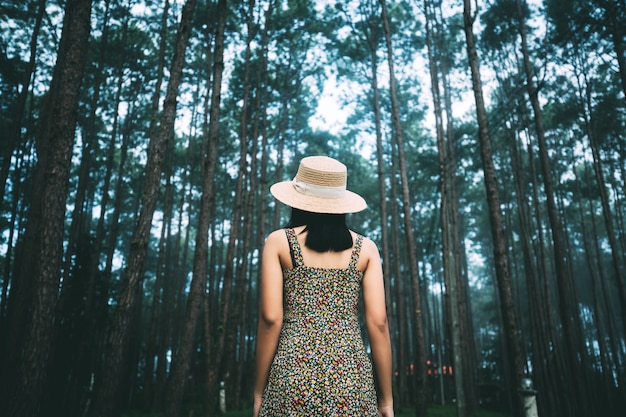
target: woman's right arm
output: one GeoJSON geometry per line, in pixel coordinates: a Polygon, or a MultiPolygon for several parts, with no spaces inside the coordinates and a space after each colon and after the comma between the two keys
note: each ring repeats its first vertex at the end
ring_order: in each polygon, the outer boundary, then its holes
{"type": "Polygon", "coordinates": [[[382,269],[378,247],[370,240],[366,238],[362,249],[368,260],[362,282],[366,325],[371,346],[373,360],[377,378],[379,391],[378,400],[379,412],[384,417],[393,417],[392,370],[392,356],[388,322],[386,313],[385,294],[382,269]]]}
{"type": "Polygon", "coordinates": [[[263,251],[262,257],[258,323],[256,353],[256,376],[254,390],[254,417],[258,416],[263,392],[267,383],[270,367],[277,348],[283,317],[283,286],[282,269],[278,253],[284,233],[273,232],[267,239],[263,251]]]}

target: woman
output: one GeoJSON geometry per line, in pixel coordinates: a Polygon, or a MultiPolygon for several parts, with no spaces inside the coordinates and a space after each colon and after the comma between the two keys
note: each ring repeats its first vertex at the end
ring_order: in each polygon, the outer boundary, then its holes
{"type": "Polygon", "coordinates": [[[391,382],[391,350],[385,304],[382,270],[378,249],[372,241],[348,229],[345,222],[346,213],[357,212],[367,208],[364,199],[346,189],[347,171],[343,164],[331,158],[315,156],[302,159],[295,179],[274,184],[270,190],[276,199],[292,208],[292,216],[287,228],[275,231],[268,236],[262,255],[262,273],[260,287],[260,313],[258,326],[256,359],[257,373],[254,390],[254,417],[303,416],[379,416],[390,417],[394,416],[391,382]],[[361,291],[363,295],[365,318],[377,381],[378,399],[374,386],[373,370],[362,340],[358,318],[358,304],[361,291]]]}

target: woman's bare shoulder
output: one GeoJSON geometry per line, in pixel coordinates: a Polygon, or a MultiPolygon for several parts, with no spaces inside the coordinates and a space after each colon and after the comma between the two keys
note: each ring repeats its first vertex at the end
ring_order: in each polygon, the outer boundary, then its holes
{"type": "Polygon", "coordinates": [[[278,241],[282,238],[283,240],[285,236],[285,229],[278,229],[273,231],[266,237],[266,242],[274,241],[278,241]]]}
{"type": "Polygon", "coordinates": [[[267,237],[265,242],[265,246],[266,250],[268,249],[272,249],[275,251],[279,251],[288,248],[288,241],[286,237],[285,229],[277,229],[270,233],[267,237]]]}
{"type": "Polygon", "coordinates": [[[364,253],[372,255],[377,255],[378,257],[378,248],[375,242],[369,238],[364,236],[362,240],[362,246],[361,251],[362,255],[364,253]]]}
{"type": "Polygon", "coordinates": [[[370,239],[366,237],[363,237],[360,250],[359,261],[357,265],[358,269],[363,271],[367,269],[372,264],[372,260],[374,265],[380,264],[380,256],[378,248],[376,244],[370,239]]]}

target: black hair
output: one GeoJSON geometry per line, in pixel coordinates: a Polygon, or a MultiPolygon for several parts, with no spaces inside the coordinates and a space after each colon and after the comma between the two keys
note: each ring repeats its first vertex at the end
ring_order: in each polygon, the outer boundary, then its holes
{"type": "Polygon", "coordinates": [[[304,231],[308,232],[305,241],[306,247],[318,252],[325,252],[330,251],[339,252],[353,247],[353,240],[349,229],[346,224],[346,214],[335,214],[315,213],[293,208],[292,207],[291,217],[287,227],[292,228],[300,226],[305,226],[304,231]]]}

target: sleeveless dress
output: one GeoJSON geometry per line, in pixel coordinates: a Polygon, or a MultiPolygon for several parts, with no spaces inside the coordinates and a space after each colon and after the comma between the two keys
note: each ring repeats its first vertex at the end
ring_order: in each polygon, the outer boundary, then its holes
{"type": "Polygon", "coordinates": [[[358,234],[348,268],[321,268],[305,266],[295,232],[291,229],[286,229],[293,262],[293,268],[283,270],[283,289],[284,317],[276,353],[269,372],[268,382],[263,395],[260,416],[270,417],[291,416],[314,417],[329,416],[362,417],[377,416],[377,400],[374,384],[372,366],[362,340],[358,316],[358,306],[363,272],[356,269],[363,238],[358,234]]]}

